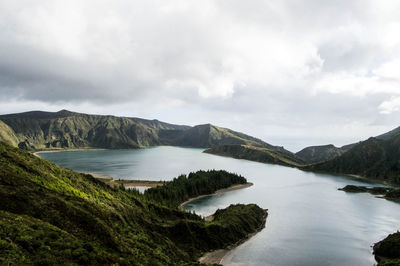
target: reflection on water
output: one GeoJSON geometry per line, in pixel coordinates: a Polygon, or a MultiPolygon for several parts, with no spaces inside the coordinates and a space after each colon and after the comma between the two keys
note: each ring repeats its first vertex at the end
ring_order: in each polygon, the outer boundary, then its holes
{"type": "Polygon", "coordinates": [[[266,228],[255,236],[226,255],[221,263],[229,265],[373,265],[375,261],[372,254],[371,245],[382,239],[388,234],[400,229],[400,204],[377,198],[369,194],[352,194],[336,190],[348,184],[367,185],[361,181],[338,176],[309,173],[291,168],[228,158],[201,153],[201,149],[166,147],[157,147],[140,150],[103,150],[42,153],[41,156],[65,167],[79,171],[101,173],[119,178],[161,180],[169,180],[180,174],[203,169],[224,169],[245,176],[254,186],[211,197],[202,198],[187,205],[186,208],[193,210],[200,215],[207,216],[219,208],[224,208],[233,203],[257,203],[260,207],[270,209],[266,228]]]}

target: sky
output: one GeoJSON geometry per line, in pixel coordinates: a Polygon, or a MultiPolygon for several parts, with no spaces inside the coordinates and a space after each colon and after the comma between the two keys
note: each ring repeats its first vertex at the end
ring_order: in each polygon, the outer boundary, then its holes
{"type": "Polygon", "coordinates": [[[139,117],[189,125],[210,123],[242,132],[260,138],[269,143],[295,151],[311,145],[332,144],[339,146],[375,136],[400,126],[400,0],[334,0],[330,1],[310,0],[251,0],[247,1],[197,0],[67,0],[0,0],[0,114],[14,113],[34,110],[57,111],[63,109],[87,113],[139,117]]]}

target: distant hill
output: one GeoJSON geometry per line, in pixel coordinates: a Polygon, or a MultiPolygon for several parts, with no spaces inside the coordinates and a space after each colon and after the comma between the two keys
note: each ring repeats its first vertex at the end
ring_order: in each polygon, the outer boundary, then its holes
{"type": "Polygon", "coordinates": [[[306,162],[312,164],[312,163],[316,163],[328,160],[341,155],[346,151],[345,149],[336,147],[334,145],[330,144],[328,145],[315,146],[307,147],[296,153],[296,157],[297,156],[302,159],[306,162]]]}
{"type": "Polygon", "coordinates": [[[177,133],[172,136],[168,136],[164,138],[165,133],[170,134],[170,132],[161,131],[160,136],[163,141],[168,144],[176,146],[181,146],[200,147],[198,148],[207,147],[212,147],[220,145],[233,144],[237,144],[250,145],[258,147],[278,148],[262,141],[262,140],[249,136],[239,132],[224,128],[215,126],[210,124],[205,124],[203,125],[198,125],[183,131],[177,133]]]}
{"type": "Polygon", "coordinates": [[[291,167],[304,165],[305,162],[292,153],[283,149],[275,149],[259,147],[255,147],[250,145],[220,145],[206,150],[203,152],[207,153],[231,157],[239,159],[243,159],[265,163],[278,164],[291,167]]]}
{"type": "Polygon", "coordinates": [[[204,252],[224,248],[246,238],[246,236],[259,230],[265,225],[266,212],[254,204],[245,205],[237,204],[216,212],[212,222],[207,222],[196,215],[162,203],[176,196],[189,197],[194,193],[201,194],[205,181],[207,189],[218,189],[245,182],[245,178],[222,171],[214,171],[191,173],[188,178],[181,176],[173,182],[166,182],[169,190],[162,193],[148,193],[144,195],[134,190],[108,186],[89,175],[78,173],[65,169],[22,150],[0,142],[0,265],[199,265],[196,261],[204,252]]]}
{"type": "Polygon", "coordinates": [[[390,183],[396,184],[400,184],[400,134],[394,135],[379,139],[371,137],[367,140],[354,145],[351,149],[339,156],[327,161],[304,167],[303,169],[314,171],[319,171],[342,174],[357,175],[390,183]]]}
{"type": "Polygon", "coordinates": [[[399,134],[400,134],[400,127],[398,127],[386,133],[376,136],[377,139],[380,139],[385,140],[390,139],[390,138],[399,134]]]}
{"type": "MultiPolygon", "coordinates": [[[[355,146],[359,143],[354,143],[342,146],[343,147],[336,147],[331,144],[327,145],[313,146],[307,147],[296,153],[295,154],[306,162],[312,164],[326,161],[334,158],[341,155],[355,146]]],[[[377,139],[383,140],[387,140],[396,135],[400,134],[400,126],[388,132],[374,137],[377,139]]]]}
{"type": "Polygon", "coordinates": [[[191,147],[208,148],[219,145],[234,144],[252,145],[258,147],[274,148],[274,146],[248,135],[208,124],[195,126],[175,125],[155,120],[136,118],[83,114],[62,110],[58,112],[48,112],[36,111],[0,116],[0,139],[12,145],[28,150],[37,150],[61,148],[107,148],[111,149],[124,148],[137,148],[161,145],[186,146],[191,147]]]}

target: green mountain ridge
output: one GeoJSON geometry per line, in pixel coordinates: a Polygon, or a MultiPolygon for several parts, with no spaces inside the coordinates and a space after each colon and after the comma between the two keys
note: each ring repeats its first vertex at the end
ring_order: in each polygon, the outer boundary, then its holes
{"type": "Polygon", "coordinates": [[[262,228],[265,224],[266,212],[253,204],[245,205],[237,204],[216,212],[212,222],[206,222],[200,217],[188,212],[180,211],[177,207],[164,205],[159,201],[160,197],[166,201],[176,191],[190,196],[194,188],[206,180],[210,190],[226,187],[237,182],[245,182],[245,178],[221,171],[196,172],[187,178],[183,176],[179,178],[179,182],[169,184],[169,191],[163,194],[153,193],[158,199],[154,199],[151,193],[143,195],[136,191],[119,188],[112,188],[89,175],[78,173],[65,169],[22,150],[0,142],[0,265],[97,265],[101,264],[114,265],[195,265],[197,258],[205,252],[231,245],[262,228]]]}
{"type": "Polygon", "coordinates": [[[380,139],[372,137],[353,146],[351,149],[339,156],[327,161],[304,167],[302,168],[306,170],[351,175],[356,175],[389,183],[396,184],[400,184],[400,134],[396,134],[388,138],[380,139]]]}
{"type": "Polygon", "coordinates": [[[285,150],[281,147],[273,146],[259,139],[228,129],[208,124],[191,127],[183,125],[174,125],[155,120],[149,120],[138,118],[118,117],[114,116],[92,115],[71,112],[66,110],[62,110],[58,112],[47,112],[37,111],[6,115],[0,115],[0,132],[0,139],[12,145],[28,150],[34,150],[80,148],[106,148],[110,149],[127,148],[137,148],[161,145],[166,145],[208,148],[219,145],[232,144],[252,145],[258,147],[265,147],[270,149],[285,150]]]}
{"type": "MultiPolygon", "coordinates": [[[[305,161],[310,164],[318,163],[332,159],[339,156],[343,154],[361,142],[349,144],[340,147],[336,147],[331,144],[326,145],[310,146],[303,149],[295,154],[299,157],[305,161]]],[[[374,138],[382,140],[387,140],[396,135],[400,134],[400,127],[396,128],[383,134],[379,135],[374,138]]]]}
{"type": "Polygon", "coordinates": [[[289,152],[261,147],[256,147],[249,145],[220,145],[203,151],[206,153],[232,157],[238,159],[244,159],[258,162],[276,164],[293,167],[304,165],[305,163],[303,160],[289,152]]]}
{"type": "Polygon", "coordinates": [[[342,155],[345,151],[346,153],[347,149],[335,147],[334,145],[330,144],[328,145],[313,146],[307,147],[296,153],[294,154],[297,156],[302,159],[306,162],[310,164],[326,161],[333,158],[342,155]]]}

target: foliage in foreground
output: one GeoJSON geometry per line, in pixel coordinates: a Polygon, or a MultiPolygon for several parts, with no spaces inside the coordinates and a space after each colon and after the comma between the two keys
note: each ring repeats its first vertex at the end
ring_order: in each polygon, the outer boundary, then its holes
{"type": "Polygon", "coordinates": [[[255,205],[236,205],[226,209],[227,214],[221,217],[217,214],[214,222],[210,223],[206,222],[196,215],[165,206],[135,191],[127,191],[117,188],[112,188],[88,175],[78,173],[60,167],[47,161],[34,156],[27,152],[9,146],[0,142],[0,264],[31,264],[42,265],[61,264],[74,265],[78,264],[95,265],[101,264],[144,265],[194,264],[202,253],[211,249],[221,248],[236,242],[256,230],[265,223],[265,212],[255,205]]]}

